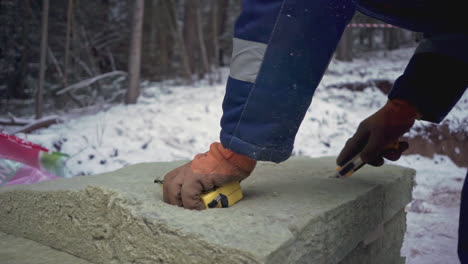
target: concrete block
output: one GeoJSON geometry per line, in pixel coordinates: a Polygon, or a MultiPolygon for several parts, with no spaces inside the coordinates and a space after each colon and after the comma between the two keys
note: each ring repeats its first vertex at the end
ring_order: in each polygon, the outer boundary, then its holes
{"type": "Polygon", "coordinates": [[[349,254],[343,260],[338,263],[340,264],[373,264],[377,263],[382,264],[405,264],[405,258],[400,255],[400,251],[406,229],[406,214],[403,208],[399,213],[387,222],[383,224],[383,234],[371,243],[369,244],[362,242],[349,254]]]}
{"type": "MultiPolygon", "coordinates": [[[[48,246],[65,251],[94,263],[338,263],[359,250],[360,245],[384,223],[391,222],[411,200],[414,170],[388,165],[378,168],[367,166],[348,179],[328,178],[335,173],[335,157],[314,159],[306,158],[293,158],[282,164],[260,163],[252,176],[242,182],[245,198],[232,208],[201,211],[192,211],[168,205],[162,202],[162,189],[152,181],[185,162],[137,164],[114,172],[99,175],[58,180],[30,185],[1,187],[0,192],[0,231],[31,239],[48,246]]],[[[402,234],[398,233],[398,238],[392,247],[400,249],[402,234]]],[[[384,245],[373,244],[380,248],[384,245]]],[[[378,237],[372,240],[379,241],[378,237]]]]}
{"type": "Polygon", "coordinates": [[[63,252],[56,250],[33,241],[0,232],[0,263],[5,264],[50,264],[54,263],[67,264],[92,264],[89,262],[84,260],[63,252]]]}

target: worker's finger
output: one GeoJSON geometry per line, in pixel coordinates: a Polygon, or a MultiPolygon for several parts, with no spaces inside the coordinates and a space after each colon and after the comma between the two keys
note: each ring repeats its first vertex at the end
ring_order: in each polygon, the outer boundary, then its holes
{"type": "Polygon", "coordinates": [[[406,151],[409,147],[409,143],[405,141],[399,141],[399,148],[401,151],[402,152],[406,151]]]}
{"type": "Polygon", "coordinates": [[[337,158],[337,165],[342,166],[347,162],[353,158],[358,154],[359,154],[366,144],[367,139],[369,135],[367,128],[366,129],[362,122],[358,128],[355,134],[349,139],[348,139],[340,153],[337,158]]]}
{"type": "Polygon", "coordinates": [[[398,160],[401,156],[402,152],[400,150],[394,149],[389,149],[391,150],[386,150],[382,153],[382,157],[388,160],[394,161],[398,160]]]}
{"type": "Polygon", "coordinates": [[[384,159],[382,157],[378,157],[372,161],[368,162],[368,164],[372,166],[379,167],[383,165],[384,163],[384,159]]]}
{"type": "Polygon", "coordinates": [[[372,132],[367,143],[363,149],[360,155],[363,162],[367,163],[372,162],[376,160],[380,157],[381,157],[382,153],[385,149],[385,146],[389,145],[392,142],[396,140],[396,139],[389,138],[382,134],[383,133],[378,133],[374,132],[373,134],[372,132]]]}
{"type": "Polygon", "coordinates": [[[181,207],[183,206],[182,200],[181,197],[181,193],[182,183],[174,183],[168,186],[168,193],[167,195],[168,199],[168,203],[174,205],[181,207]]]}
{"type": "Polygon", "coordinates": [[[408,149],[409,145],[407,142],[399,142],[399,146],[396,150],[395,148],[385,150],[382,152],[382,156],[386,159],[393,161],[395,161],[399,159],[401,157],[402,153],[408,149]]]}
{"type": "Polygon", "coordinates": [[[184,208],[188,209],[201,210],[206,209],[206,208],[202,202],[200,196],[204,188],[202,184],[197,178],[198,177],[190,177],[183,183],[181,191],[181,197],[184,208]]]}
{"type": "Polygon", "coordinates": [[[183,170],[179,168],[174,174],[169,174],[165,177],[163,187],[163,195],[164,201],[170,204],[175,205],[181,207],[182,205],[181,194],[181,190],[184,177],[183,172],[184,174],[183,170]]]}
{"type": "Polygon", "coordinates": [[[168,193],[169,195],[168,187],[170,183],[174,180],[174,178],[179,170],[178,169],[174,169],[165,175],[163,179],[163,201],[167,203],[169,203],[169,202],[168,193]]]}

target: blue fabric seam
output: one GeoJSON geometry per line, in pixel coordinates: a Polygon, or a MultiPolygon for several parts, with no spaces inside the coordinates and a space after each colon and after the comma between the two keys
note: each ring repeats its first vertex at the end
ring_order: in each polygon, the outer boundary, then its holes
{"type": "Polygon", "coordinates": [[[261,150],[265,150],[272,149],[272,148],[265,147],[263,146],[259,146],[246,141],[246,140],[243,139],[239,137],[232,135],[228,134],[230,133],[224,133],[227,135],[231,137],[231,138],[230,142],[231,141],[234,139],[236,139],[243,142],[256,148],[257,149],[261,150]]]}
{"type": "MultiPolygon", "coordinates": [[[[253,144],[238,137],[232,135],[228,133],[224,132],[225,136],[229,137],[231,143],[234,139],[244,143],[247,145],[251,146],[259,152],[263,152],[263,155],[267,154],[268,152],[268,156],[263,156],[264,157],[260,159],[263,160],[267,160],[275,162],[280,162],[286,159],[281,159],[281,161],[274,161],[279,159],[273,159],[274,153],[278,153],[278,146],[274,146],[268,147],[260,146],[253,144]]],[[[281,151],[280,151],[281,155],[287,152],[281,151]]]]}
{"type": "Polygon", "coordinates": [[[259,72],[256,77],[256,79],[251,88],[248,95],[245,103],[243,107],[242,112],[234,130],[231,140],[230,140],[228,148],[231,146],[233,138],[237,133],[240,124],[243,118],[245,111],[250,100],[252,94],[256,86],[257,80],[259,77],[262,71],[263,66],[269,50],[271,41],[276,30],[278,24],[281,17],[282,12],[284,8],[285,2],[288,0],[283,0],[279,11],[277,19],[270,35],[266,50],[260,67],[259,72]]]}

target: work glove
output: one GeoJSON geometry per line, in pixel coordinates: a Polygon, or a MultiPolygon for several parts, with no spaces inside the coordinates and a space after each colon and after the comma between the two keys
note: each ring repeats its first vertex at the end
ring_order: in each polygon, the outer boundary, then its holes
{"type": "Polygon", "coordinates": [[[394,161],[399,159],[401,155],[409,146],[407,142],[399,142],[399,138],[409,131],[415,121],[419,116],[417,109],[407,101],[397,99],[393,99],[388,101],[382,108],[368,118],[361,122],[356,132],[347,142],[337,158],[337,163],[340,167],[360,153],[362,161],[374,166],[380,166],[384,164],[384,158],[394,161]],[[389,146],[394,145],[395,142],[398,142],[398,148],[389,148],[389,146]]]}
{"type": "Polygon", "coordinates": [[[256,161],[245,156],[237,154],[230,150],[225,148],[219,143],[212,143],[208,152],[201,154],[197,154],[192,161],[180,167],[173,170],[165,175],[163,186],[163,199],[167,203],[190,209],[202,210],[206,208],[199,196],[204,192],[212,190],[226,184],[234,182],[240,182],[250,175],[256,165],[256,161]]]}

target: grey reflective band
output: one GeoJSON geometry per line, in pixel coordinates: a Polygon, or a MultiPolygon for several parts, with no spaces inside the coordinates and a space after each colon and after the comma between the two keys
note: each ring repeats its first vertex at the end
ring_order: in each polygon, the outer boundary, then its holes
{"type": "Polygon", "coordinates": [[[250,41],[234,38],[233,43],[233,51],[231,63],[230,68],[230,77],[239,80],[247,82],[254,83],[261,66],[267,46],[266,44],[258,42],[250,41]]]}
{"type": "Polygon", "coordinates": [[[428,52],[432,52],[456,58],[464,61],[468,64],[468,35],[464,34],[446,34],[427,38],[422,40],[415,52],[415,54],[428,52]]]}

